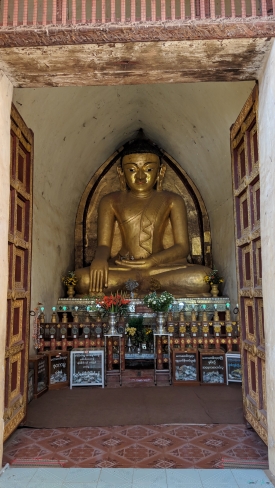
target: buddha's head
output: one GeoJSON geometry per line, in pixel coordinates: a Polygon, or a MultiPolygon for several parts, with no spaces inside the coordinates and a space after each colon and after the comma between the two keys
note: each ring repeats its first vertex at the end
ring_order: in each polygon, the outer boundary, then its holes
{"type": "Polygon", "coordinates": [[[126,146],[122,153],[121,160],[121,166],[118,167],[118,173],[120,177],[121,186],[123,190],[130,189],[133,193],[140,194],[149,193],[156,185],[158,191],[162,191],[162,182],[166,168],[165,164],[161,164],[161,158],[162,154],[157,147],[146,140],[141,140],[137,139],[126,146]]]}

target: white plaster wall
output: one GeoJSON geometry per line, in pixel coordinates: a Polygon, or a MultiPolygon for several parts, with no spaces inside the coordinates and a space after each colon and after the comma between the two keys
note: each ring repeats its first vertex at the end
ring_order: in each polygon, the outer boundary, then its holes
{"type": "Polygon", "coordinates": [[[50,308],[63,293],[60,277],[65,271],[73,268],[74,236],[75,218],[78,204],[87,183],[97,168],[123,143],[134,136],[136,130],[143,127],[147,136],[154,140],[177,160],[192,178],[200,191],[209,213],[213,239],[213,253],[215,265],[226,278],[224,292],[236,301],[236,281],[229,134],[230,125],[234,122],[253,86],[254,82],[237,82],[233,83],[211,83],[125,86],[18,89],[14,90],[14,102],[27,124],[34,131],[35,143],[34,182],[34,207],[32,285],[32,308],[39,302],[43,302],[49,315],[50,308]]]}
{"type": "Polygon", "coordinates": [[[275,44],[273,40],[273,45],[268,60],[259,80],[259,150],[260,170],[261,192],[261,227],[263,290],[265,325],[266,364],[267,403],[269,466],[271,471],[275,476],[275,414],[274,410],[275,398],[275,378],[274,374],[275,356],[274,321],[275,313],[274,288],[275,236],[275,136],[275,86],[274,82],[275,76],[275,44]]]}
{"type": "Polygon", "coordinates": [[[196,184],[204,200],[209,215],[213,242],[213,261],[215,266],[226,279],[223,290],[223,294],[228,294],[234,304],[237,300],[233,209],[231,173],[230,138],[229,129],[237,117],[254,84],[249,82],[238,83],[214,83],[176,84],[168,89],[167,85],[139,87],[140,96],[143,118],[143,126],[146,132],[179,162],[196,184]]]}
{"type": "Polygon", "coordinates": [[[4,407],[4,394],[5,374],[4,376],[5,360],[6,326],[7,297],[8,277],[8,237],[9,215],[10,162],[10,117],[13,88],[6,76],[0,70],[0,163],[0,181],[1,185],[0,192],[0,269],[0,336],[0,429],[0,459],[2,459],[4,423],[3,419],[4,407]]]}

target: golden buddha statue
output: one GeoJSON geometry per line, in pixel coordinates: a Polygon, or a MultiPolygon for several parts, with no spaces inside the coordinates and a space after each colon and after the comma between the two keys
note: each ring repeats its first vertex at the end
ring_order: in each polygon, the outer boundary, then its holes
{"type": "Polygon", "coordinates": [[[123,288],[126,281],[130,279],[139,281],[139,291],[140,295],[148,293],[151,279],[158,280],[162,288],[179,297],[186,297],[209,296],[209,285],[204,281],[204,277],[210,270],[205,266],[187,263],[187,258],[189,254],[189,243],[186,207],[183,198],[179,195],[169,191],[162,190],[162,184],[166,169],[165,165],[161,163],[161,153],[157,147],[145,140],[137,140],[127,146],[122,154],[121,163],[117,169],[120,180],[121,190],[105,195],[100,201],[98,211],[98,243],[94,258],[90,266],[75,271],[78,281],[76,288],[77,295],[97,294],[103,292],[110,293],[123,288]],[[115,224],[116,220],[120,229],[122,244],[118,254],[114,259],[110,257],[115,224]],[[174,244],[168,248],[164,248],[163,235],[170,220],[174,244]]]}

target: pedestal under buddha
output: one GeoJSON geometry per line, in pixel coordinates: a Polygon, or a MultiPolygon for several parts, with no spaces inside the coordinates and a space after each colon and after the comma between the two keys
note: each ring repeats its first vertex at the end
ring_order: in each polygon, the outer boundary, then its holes
{"type": "Polygon", "coordinates": [[[189,246],[188,227],[186,207],[183,199],[180,195],[162,189],[163,180],[165,176],[166,166],[161,161],[161,153],[158,147],[145,140],[137,140],[129,144],[122,154],[121,163],[117,168],[121,190],[110,193],[104,196],[99,203],[98,212],[97,247],[94,258],[90,266],[75,271],[78,281],[76,288],[77,296],[92,295],[103,292],[108,293],[123,289],[126,281],[132,279],[139,282],[139,292],[140,296],[148,293],[151,279],[157,280],[163,290],[167,290],[178,297],[203,297],[210,296],[209,286],[204,280],[205,275],[211,270],[204,266],[187,262],[190,251],[189,246]],[[122,245],[116,257],[110,258],[115,222],[117,222],[120,230],[122,245]],[[173,236],[173,245],[165,249],[163,243],[164,232],[170,222],[173,236]]]}

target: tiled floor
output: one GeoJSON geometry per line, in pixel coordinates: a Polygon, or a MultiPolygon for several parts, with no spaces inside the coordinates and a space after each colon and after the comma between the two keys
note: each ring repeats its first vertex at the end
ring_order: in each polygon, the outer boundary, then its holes
{"type": "Polygon", "coordinates": [[[38,458],[52,460],[63,460],[65,468],[77,467],[88,468],[165,468],[176,469],[187,468],[220,468],[221,458],[232,459],[238,465],[239,460],[246,459],[258,461],[266,461],[268,457],[266,446],[253,430],[247,430],[243,424],[234,425],[214,424],[201,425],[179,424],[169,424],[171,425],[94,427],[86,428],[35,429],[25,428],[17,430],[4,445],[4,455],[3,464],[12,462],[21,458],[29,459],[38,458]]]}
{"type": "Polygon", "coordinates": [[[233,470],[225,469],[227,470],[175,469],[109,469],[73,468],[69,469],[61,468],[42,468],[38,469],[32,468],[7,468],[0,477],[0,488],[253,488],[270,488],[274,486],[262,470],[249,470],[239,469],[233,470]]]}

